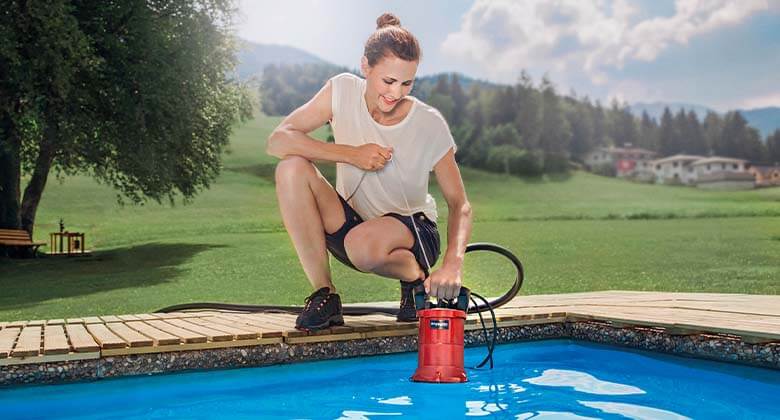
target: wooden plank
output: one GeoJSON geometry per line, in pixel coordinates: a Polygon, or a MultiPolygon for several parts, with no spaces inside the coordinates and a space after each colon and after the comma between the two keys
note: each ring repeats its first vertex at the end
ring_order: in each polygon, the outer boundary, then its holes
{"type": "Polygon", "coordinates": [[[66,321],[67,324],[83,324],[84,322],[85,321],[81,318],[70,318],[66,319],[66,321]]]}
{"type": "Polygon", "coordinates": [[[99,359],[100,357],[100,352],[79,353],[55,354],[50,355],[42,354],[44,355],[33,356],[22,358],[0,358],[0,367],[6,366],[35,364],[67,361],[99,359]]]}
{"type": "Polygon", "coordinates": [[[40,354],[41,346],[41,338],[42,326],[27,326],[23,328],[11,353],[11,357],[23,357],[36,356],[40,354]]]}
{"type": "Polygon", "coordinates": [[[15,321],[11,322],[8,322],[5,327],[6,328],[20,328],[24,327],[27,323],[27,321],[15,321]]]}
{"type": "Polygon", "coordinates": [[[46,323],[46,325],[63,325],[65,324],[65,320],[63,319],[51,319],[53,320],[48,320],[46,323]]]}
{"type": "Polygon", "coordinates": [[[208,340],[207,336],[202,334],[191,331],[168,323],[169,320],[161,321],[163,320],[149,320],[144,322],[160,330],[177,337],[184,343],[196,343],[209,341],[208,340]]]}
{"type": "Polygon", "coordinates": [[[154,314],[135,314],[136,317],[140,320],[147,320],[160,319],[159,317],[154,314]]]}
{"type": "Polygon", "coordinates": [[[11,327],[7,327],[0,330],[0,359],[9,357],[18,336],[21,331],[21,328],[11,327]]]}
{"type": "Polygon", "coordinates": [[[100,319],[103,323],[116,322],[120,322],[123,320],[118,317],[113,315],[104,315],[106,316],[101,316],[99,317],[100,319]]]}
{"type": "Polygon", "coordinates": [[[260,338],[261,334],[260,333],[243,328],[238,325],[231,324],[227,321],[221,319],[214,316],[206,318],[193,318],[188,320],[191,322],[202,326],[232,334],[234,338],[239,340],[260,338]]]}
{"type": "Polygon", "coordinates": [[[75,352],[94,352],[99,351],[100,346],[82,324],[66,324],[65,329],[69,340],[72,347],[75,352]]]}
{"type": "MultiPolygon", "coordinates": [[[[272,319],[279,325],[295,327],[297,315],[282,313],[265,313],[264,316],[267,319],[272,319]]],[[[354,332],[354,329],[346,325],[344,326],[333,326],[308,333],[308,335],[322,335],[335,334],[350,333],[354,332]]]]}
{"type": "Polygon", "coordinates": [[[167,322],[180,328],[186,329],[206,336],[211,341],[229,341],[234,339],[233,334],[226,333],[221,331],[206,327],[201,326],[184,319],[169,319],[167,322]]]}
{"type": "Polygon", "coordinates": [[[119,322],[120,323],[109,323],[105,324],[105,327],[125,341],[130,347],[135,347],[152,346],[154,343],[152,339],[132,329],[123,323],[119,322]]]}
{"type": "Polygon", "coordinates": [[[263,322],[249,317],[242,314],[220,314],[214,316],[217,318],[223,319],[229,322],[233,322],[243,327],[259,333],[263,338],[274,337],[282,337],[283,335],[282,331],[277,328],[270,327],[263,322]]]}
{"type": "Polygon", "coordinates": [[[283,342],[283,337],[275,337],[271,338],[266,338],[242,340],[225,341],[178,344],[159,347],[145,347],[117,349],[107,349],[102,351],[103,356],[127,355],[132,354],[143,354],[165,352],[172,352],[193,350],[216,349],[251,346],[267,345],[271,344],[275,345],[283,342]]]}
{"type": "Polygon", "coordinates": [[[70,352],[70,349],[64,329],[63,325],[47,325],[44,329],[44,339],[43,354],[47,355],[58,354],[66,354],[70,352]]]}
{"type": "Polygon", "coordinates": [[[92,317],[86,317],[82,319],[83,323],[88,324],[100,324],[104,322],[100,319],[101,318],[94,316],[90,316],[92,317]]]}
{"type": "Polygon", "coordinates": [[[45,325],[45,320],[30,320],[32,321],[28,321],[27,326],[41,326],[45,325]]]}
{"type": "Polygon", "coordinates": [[[86,329],[94,338],[103,349],[110,348],[123,348],[127,346],[127,344],[123,339],[112,332],[103,324],[87,324],[86,329]]]}
{"type": "Polygon", "coordinates": [[[178,344],[183,341],[179,337],[163,331],[141,321],[132,321],[125,324],[128,327],[146,336],[151,338],[155,346],[160,346],[178,344]]]}
{"type": "Polygon", "coordinates": [[[292,324],[285,322],[281,322],[271,317],[266,316],[269,314],[261,314],[260,313],[256,314],[246,315],[253,319],[261,322],[265,325],[270,329],[276,329],[281,331],[282,336],[287,337],[295,337],[307,335],[309,334],[304,331],[301,331],[294,328],[294,323],[292,324]]]}

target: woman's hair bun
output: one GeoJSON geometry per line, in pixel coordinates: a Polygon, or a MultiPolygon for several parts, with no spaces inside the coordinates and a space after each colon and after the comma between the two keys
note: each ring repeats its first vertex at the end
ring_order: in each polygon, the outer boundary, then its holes
{"type": "Polygon", "coordinates": [[[377,30],[387,26],[401,26],[400,19],[392,13],[385,13],[378,17],[376,21],[377,25],[377,30]]]}

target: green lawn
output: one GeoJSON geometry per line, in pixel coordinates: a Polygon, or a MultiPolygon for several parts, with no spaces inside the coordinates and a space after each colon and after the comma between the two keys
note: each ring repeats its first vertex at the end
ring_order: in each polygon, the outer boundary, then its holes
{"type": "MultiPolygon", "coordinates": [[[[87,177],[67,177],[62,184],[51,178],[37,215],[36,239],[46,240],[62,216],[68,229],[87,232],[87,246],[96,250],[94,257],[76,259],[0,260],[0,320],[49,318],[146,312],[172,304],[196,301],[297,304],[311,291],[280,219],[273,186],[273,170],[276,159],[263,154],[265,139],[279,118],[260,117],[236,130],[220,178],[191,204],[168,207],[152,203],[139,207],[118,207],[115,192],[87,177]]],[[[614,289],[753,293],[780,294],[780,188],[735,192],[713,192],[684,187],[641,185],[579,172],[563,178],[521,179],[462,168],[465,185],[476,214],[472,242],[494,242],[514,250],[526,265],[525,294],[614,289]]],[[[398,299],[397,282],[348,270],[332,258],[334,278],[346,302],[398,299]]],[[[494,256],[479,254],[467,258],[465,284],[486,295],[502,293],[511,280],[510,266],[494,256]]],[[[440,230],[446,243],[446,206],[433,180],[430,187],[440,206],[440,230]]],[[[326,166],[322,171],[332,179],[334,169],[326,166]]]]}

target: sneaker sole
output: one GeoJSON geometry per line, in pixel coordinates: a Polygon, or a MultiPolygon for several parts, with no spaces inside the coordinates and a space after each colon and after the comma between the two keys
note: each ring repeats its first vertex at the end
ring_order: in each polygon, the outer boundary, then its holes
{"type": "Polygon", "coordinates": [[[296,325],[295,329],[308,332],[312,332],[323,329],[333,326],[343,326],[344,324],[343,315],[335,315],[331,317],[327,321],[321,324],[312,326],[300,326],[296,325]]]}

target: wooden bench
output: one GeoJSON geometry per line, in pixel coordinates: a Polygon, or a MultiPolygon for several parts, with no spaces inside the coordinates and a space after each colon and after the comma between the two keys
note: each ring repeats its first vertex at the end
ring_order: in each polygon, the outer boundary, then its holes
{"type": "Polygon", "coordinates": [[[46,242],[33,242],[28,232],[21,229],[0,229],[0,246],[4,246],[24,248],[32,248],[33,256],[37,255],[37,251],[40,246],[46,245],[46,242]]]}

